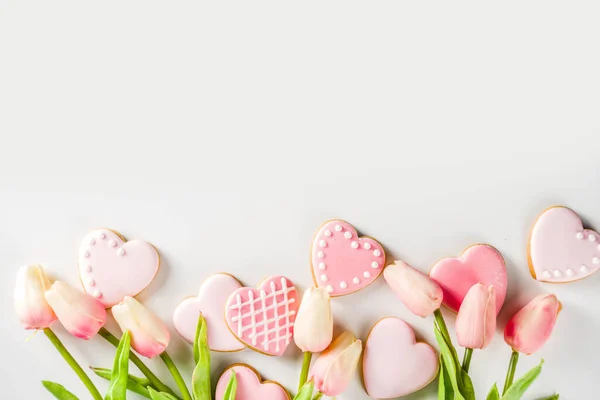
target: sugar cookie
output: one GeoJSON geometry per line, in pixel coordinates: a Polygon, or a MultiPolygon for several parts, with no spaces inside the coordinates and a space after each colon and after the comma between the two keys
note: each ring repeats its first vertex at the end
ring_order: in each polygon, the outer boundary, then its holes
{"type": "Polygon", "coordinates": [[[393,317],[389,317],[381,320],[374,325],[366,341],[363,362],[363,379],[366,391],[371,397],[379,399],[389,399],[404,396],[422,389],[435,379],[438,373],[439,365],[437,353],[429,344],[416,342],[414,331],[411,326],[401,319],[393,317]]]}
{"type": "Polygon", "coordinates": [[[272,381],[263,381],[258,373],[251,366],[244,364],[233,364],[226,369],[219,379],[216,389],[215,399],[222,399],[231,377],[232,371],[236,374],[237,383],[236,400],[292,400],[287,391],[279,383],[272,381]]]}
{"type": "Polygon", "coordinates": [[[294,324],[299,305],[298,293],[292,281],[282,276],[271,276],[264,280],[257,289],[245,287],[238,289],[230,295],[225,308],[225,316],[227,324],[232,333],[243,343],[250,348],[267,355],[279,356],[283,354],[292,340],[294,324]]]}
{"type": "Polygon", "coordinates": [[[210,349],[214,351],[229,352],[243,350],[245,347],[230,331],[224,318],[225,305],[230,295],[243,286],[236,278],[228,274],[220,273],[211,276],[202,283],[199,293],[196,297],[187,298],[175,308],[173,319],[175,328],[180,335],[190,343],[194,342],[198,318],[201,313],[206,320],[208,329],[208,344],[210,349]]]}
{"type": "Polygon", "coordinates": [[[160,262],[157,250],[149,243],[137,240],[127,241],[118,232],[107,229],[98,229],[87,234],[81,242],[79,250],[79,275],[85,291],[99,300],[105,307],[109,308],[122,301],[127,296],[133,297],[145,289],[154,278],[158,270],[160,262]]]}
{"type": "Polygon", "coordinates": [[[505,263],[501,254],[494,247],[484,244],[476,244],[465,249],[459,258],[445,258],[437,262],[430,271],[430,277],[440,285],[444,292],[443,304],[453,312],[458,312],[464,298],[469,289],[476,283],[482,283],[487,287],[494,284],[496,295],[496,308],[498,313],[502,307],[506,296],[507,284],[507,275],[505,263]]]}
{"type": "Polygon", "coordinates": [[[376,240],[369,237],[359,237],[354,227],[347,222],[340,220],[329,220],[317,232],[312,243],[311,256],[311,267],[314,281],[317,286],[326,288],[332,297],[350,294],[362,289],[372,283],[382,272],[385,266],[386,257],[383,248],[376,240]]]}
{"type": "Polygon", "coordinates": [[[566,283],[586,278],[600,269],[600,234],[595,231],[583,228],[582,222],[577,213],[570,209],[562,206],[555,206],[544,211],[537,219],[531,232],[528,244],[528,258],[530,271],[533,277],[540,281],[554,283],[566,283]]]}

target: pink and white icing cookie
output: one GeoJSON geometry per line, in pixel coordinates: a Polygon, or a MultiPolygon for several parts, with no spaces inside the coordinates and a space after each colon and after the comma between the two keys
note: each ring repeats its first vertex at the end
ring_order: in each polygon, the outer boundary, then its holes
{"type": "Polygon", "coordinates": [[[194,342],[199,315],[202,314],[206,320],[208,329],[208,344],[211,351],[230,352],[243,350],[245,346],[230,332],[224,317],[226,303],[231,294],[243,286],[235,277],[224,273],[218,273],[205,280],[201,286],[198,296],[185,299],[174,311],[173,321],[175,328],[180,335],[190,343],[194,342]]]}
{"type": "Polygon", "coordinates": [[[122,301],[127,296],[133,297],[145,289],[154,278],[159,268],[160,260],[157,250],[150,243],[136,240],[127,242],[118,232],[107,229],[98,229],[87,234],[81,241],[78,258],[80,279],[86,292],[99,300],[105,307],[109,308],[122,301]]]}
{"type": "Polygon", "coordinates": [[[430,271],[430,277],[440,285],[444,293],[443,304],[453,312],[458,312],[461,304],[469,289],[476,283],[481,283],[487,287],[493,284],[496,295],[496,309],[498,314],[506,298],[507,282],[507,275],[505,263],[501,254],[494,247],[484,244],[476,244],[465,249],[460,258],[445,258],[437,262],[430,271]]]}
{"type": "Polygon", "coordinates": [[[226,304],[225,311],[225,318],[228,326],[232,333],[243,343],[254,350],[267,355],[279,356],[283,354],[292,340],[295,320],[299,305],[298,293],[292,281],[282,276],[273,276],[264,280],[257,289],[245,287],[238,289],[231,294],[226,304]]]}
{"type": "Polygon", "coordinates": [[[233,372],[235,372],[237,383],[236,400],[290,400],[291,398],[288,393],[279,383],[272,381],[263,381],[257,372],[251,367],[245,364],[235,364],[228,367],[220,377],[216,388],[215,399],[222,399],[233,372]]]}
{"type": "Polygon", "coordinates": [[[363,362],[363,378],[366,390],[370,397],[381,399],[389,399],[404,396],[422,389],[434,380],[438,373],[439,365],[437,353],[429,344],[416,342],[414,331],[411,326],[401,319],[393,317],[389,317],[381,320],[373,327],[366,341],[363,362]]]}
{"type": "Polygon", "coordinates": [[[340,220],[329,220],[317,232],[312,243],[311,256],[311,265],[314,282],[318,286],[326,288],[332,297],[350,294],[362,289],[372,283],[382,272],[385,266],[386,257],[382,246],[375,240],[369,237],[359,237],[353,226],[347,222],[340,220]]]}
{"type": "Polygon", "coordinates": [[[586,278],[600,269],[600,233],[589,229],[584,229],[581,219],[573,210],[559,205],[548,209],[539,216],[531,232],[528,245],[529,268],[532,275],[535,279],[545,282],[556,283],[566,283],[586,278]]]}

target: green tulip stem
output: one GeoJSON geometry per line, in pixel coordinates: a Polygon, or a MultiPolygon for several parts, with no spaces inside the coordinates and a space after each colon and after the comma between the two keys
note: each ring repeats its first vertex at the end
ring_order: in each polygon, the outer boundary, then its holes
{"type": "MultiPolygon", "coordinates": [[[[154,388],[155,388],[159,391],[168,393],[175,396],[175,392],[167,386],[161,382],[159,378],[147,367],[137,355],[130,351],[129,358],[130,360],[150,382],[154,388]]],[[[119,339],[116,337],[105,328],[100,328],[99,334],[107,341],[114,346],[118,347],[119,343],[119,339]]]]}
{"type": "Polygon", "coordinates": [[[513,350],[512,349],[512,354],[510,360],[508,369],[504,386],[502,395],[503,394],[504,395],[513,383],[517,365],[519,357],[519,353],[517,351],[513,350]]]}
{"type": "Polygon", "coordinates": [[[308,377],[309,370],[312,357],[312,353],[308,351],[304,353],[303,362],[300,377],[298,388],[298,392],[306,382],[308,377]]]}
{"type": "Polygon", "coordinates": [[[173,361],[166,351],[162,353],[161,352],[160,357],[163,361],[169,370],[175,381],[183,396],[183,400],[193,400],[183,378],[181,374],[173,361]]]}
{"type": "Polygon", "coordinates": [[[77,375],[86,387],[92,396],[94,400],[102,400],[103,398],[99,391],[91,380],[81,367],[69,352],[60,340],[50,328],[47,328],[43,330],[45,334],[64,359],[77,375]]]}
{"type": "Polygon", "coordinates": [[[467,374],[469,371],[469,369],[473,352],[473,349],[469,348],[465,348],[464,356],[463,361],[462,368],[467,374]]]}
{"type": "Polygon", "coordinates": [[[319,392],[316,392],[318,393],[314,396],[312,400],[319,400],[323,397],[323,393],[319,392]]]}
{"type": "Polygon", "coordinates": [[[434,311],[434,313],[435,321],[442,335],[446,340],[449,344],[451,341],[447,326],[444,319],[440,308],[434,311]]]}

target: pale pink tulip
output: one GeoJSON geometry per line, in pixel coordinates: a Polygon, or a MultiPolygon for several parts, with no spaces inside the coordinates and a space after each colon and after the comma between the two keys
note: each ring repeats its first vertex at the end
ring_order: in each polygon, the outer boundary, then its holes
{"type": "Polygon", "coordinates": [[[443,299],[443,292],[440,286],[426,275],[411,267],[406,263],[402,261],[395,261],[394,263],[386,267],[384,271],[384,277],[386,281],[399,298],[411,312],[418,316],[425,317],[431,314],[436,310],[439,309],[443,299]]]}
{"type": "Polygon", "coordinates": [[[310,288],[305,291],[294,325],[294,339],[296,344],[303,352],[319,353],[328,347],[332,340],[333,330],[333,319],[330,302],[330,297],[327,291],[323,288],[310,288]]]}
{"type": "Polygon", "coordinates": [[[125,297],[123,301],[112,308],[113,316],[123,332],[129,331],[131,335],[131,347],[141,355],[150,358],[154,357],[164,352],[168,345],[170,340],[170,333],[167,327],[162,320],[147,308],[136,300],[130,297],[125,297]]]}
{"type": "Polygon", "coordinates": [[[490,344],[494,335],[496,327],[496,301],[495,290],[493,286],[486,287],[479,283],[472,286],[467,293],[459,310],[456,321],[456,331],[458,342],[462,347],[473,349],[483,349],[490,344]]]}
{"type": "Polygon", "coordinates": [[[102,327],[106,320],[106,311],[103,305],[97,299],[62,282],[56,281],[45,294],[46,299],[56,314],[58,319],[68,332],[74,336],[86,340],[94,336],[102,327]]]}
{"type": "Polygon", "coordinates": [[[362,342],[356,339],[351,332],[345,332],[336,338],[326,350],[321,354],[312,367],[310,376],[314,381],[315,389],[330,397],[334,397],[340,394],[345,390],[351,379],[357,366],[362,350],[362,342]]]}
{"type": "Polygon", "coordinates": [[[556,296],[552,294],[540,295],[535,298],[513,316],[506,326],[504,336],[506,343],[516,351],[527,354],[531,354],[537,351],[544,345],[551,335],[561,308],[561,305],[556,296]]]}
{"type": "Polygon", "coordinates": [[[44,294],[50,288],[51,284],[41,265],[31,265],[22,267],[18,270],[14,295],[16,312],[19,319],[26,329],[44,329],[49,327],[57,318],[54,312],[46,300],[44,294]]]}

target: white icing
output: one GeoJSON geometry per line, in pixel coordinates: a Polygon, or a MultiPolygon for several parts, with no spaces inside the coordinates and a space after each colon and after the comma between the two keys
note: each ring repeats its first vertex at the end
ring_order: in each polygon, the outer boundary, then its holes
{"type": "Polygon", "coordinates": [[[544,277],[546,278],[550,278],[551,276],[551,272],[547,270],[546,269],[543,273],[544,277]]]}
{"type": "Polygon", "coordinates": [[[322,282],[327,282],[328,280],[328,276],[326,274],[322,274],[320,278],[322,282]]]}
{"type": "Polygon", "coordinates": [[[329,285],[326,288],[327,292],[332,293],[334,290],[333,286],[329,285]]]}
{"type": "Polygon", "coordinates": [[[562,272],[561,271],[557,269],[556,271],[555,269],[553,273],[556,278],[557,276],[557,278],[562,276],[562,272]]]}
{"type": "Polygon", "coordinates": [[[374,270],[375,269],[379,267],[379,263],[375,261],[374,260],[371,264],[371,266],[374,270]]]}
{"type": "Polygon", "coordinates": [[[84,255],[85,258],[89,258],[90,256],[90,252],[88,251],[86,251],[84,255]]]}
{"type": "Polygon", "coordinates": [[[93,296],[98,299],[102,297],[102,293],[97,289],[93,291],[93,296]]]}
{"type": "Polygon", "coordinates": [[[91,246],[95,245],[96,242],[94,238],[93,237],[90,241],[90,244],[91,246]]]}
{"type": "Polygon", "coordinates": [[[318,258],[324,258],[324,256],[325,256],[323,251],[319,251],[317,254],[318,258]]]}
{"type": "Polygon", "coordinates": [[[347,288],[347,283],[345,281],[341,281],[343,282],[340,282],[340,288],[345,289],[347,288]]]}
{"type": "Polygon", "coordinates": [[[370,272],[369,271],[365,271],[363,275],[365,278],[370,278],[371,276],[370,272]]]}
{"type": "Polygon", "coordinates": [[[92,271],[92,267],[91,265],[87,265],[85,269],[87,272],[91,272],[92,271]]]}
{"type": "Polygon", "coordinates": [[[352,238],[352,233],[348,231],[347,230],[344,234],[344,236],[347,240],[348,239],[352,238]]]}
{"type": "Polygon", "coordinates": [[[125,250],[123,248],[119,248],[117,251],[117,254],[120,256],[124,256],[125,254],[125,250]]]}
{"type": "Polygon", "coordinates": [[[326,268],[326,267],[325,263],[321,262],[318,266],[320,270],[325,270],[326,268]]]}
{"type": "Polygon", "coordinates": [[[322,249],[323,248],[327,246],[327,242],[325,240],[321,240],[319,243],[319,245],[322,249]]]}
{"type": "Polygon", "coordinates": [[[593,242],[596,241],[596,236],[592,234],[591,233],[588,237],[588,240],[593,242]]]}
{"type": "Polygon", "coordinates": [[[336,224],[334,229],[338,232],[341,232],[342,230],[342,226],[338,224],[336,224]]]}
{"type": "Polygon", "coordinates": [[[116,247],[117,244],[116,241],[111,239],[111,240],[108,241],[108,245],[111,247],[116,247]]]}
{"type": "Polygon", "coordinates": [[[377,257],[381,256],[381,254],[380,250],[377,249],[373,251],[373,255],[377,257]]]}
{"type": "Polygon", "coordinates": [[[355,241],[354,240],[351,244],[351,247],[355,249],[357,249],[359,246],[357,242],[355,241]]]}
{"type": "Polygon", "coordinates": [[[327,229],[327,230],[324,231],[324,235],[327,237],[329,237],[333,234],[332,233],[331,231],[327,229]]]}
{"type": "Polygon", "coordinates": [[[571,269],[567,269],[566,274],[567,276],[572,277],[574,275],[574,271],[571,269]]]}
{"type": "Polygon", "coordinates": [[[576,238],[580,240],[584,238],[584,234],[582,232],[578,232],[576,235],[576,238]]]}
{"type": "Polygon", "coordinates": [[[89,278],[87,281],[87,285],[92,287],[95,286],[95,280],[93,278],[89,278]]]}
{"type": "Polygon", "coordinates": [[[353,279],[353,283],[355,284],[359,284],[360,282],[359,278],[358,277],[354,277],[353,279]]]}
{"type": "Polygon", "coordinates": [[[581,265],[580,268],[581,271],[585,273],[586,272],[588,271],[588,267],[585,265],[581,265]]]}
{"type": "Polygon", "coordinates": [[[363,248],[367,250],[370,250],[371,248],[372,247],[370,243],[366,242],[365,244],[364,242],[363,248]]]}
{"type": "Polygon", "coordinates": [[[100,233],[99,237],[101,238],[99,239],[104,239],[106,238],[106,234],[104,233],[100,233]]]}
{"type": "Polygon", "coordinates": [[[596,257],[595,256],[592,260],[593,263],[596,264],[600,264],[600,258],[596,257]]]}

